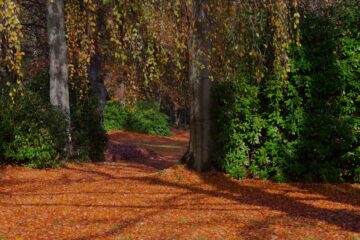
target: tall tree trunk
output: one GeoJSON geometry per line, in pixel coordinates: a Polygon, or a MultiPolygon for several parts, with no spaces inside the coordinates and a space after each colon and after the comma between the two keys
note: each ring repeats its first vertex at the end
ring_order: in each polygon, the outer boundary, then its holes
{"type": "Polygon", "coordinates": [[[67,119],[67,127],[66,129],[69,142],[66,151],[71,154],[70,114],[69,91],[68,85],[69,73],[67,59],[67,51],[65,30],[64,9],[64,4],[63,0],[47,0],[47,30],[49,49],[49,63],[50,67],[49,71],[50,79],[50,100],[52,105],[59,108],[63,112],[67,119]]]}
{"type": "Polygon", "coordinates": [[[190,16],[190,33],[188,45],[189,53],[189,77],[191,93],[191,108],[190,131],[190,143],[188,151],[185,155],[182,160],[187,166],[198,171],[207,171],[211,166],[211,158],[210,160],[212,142],[211,137],[211,85],[209,67],[211,43],[209,36],[210,27],[209,16],[209,7],[206,0],[193,0],[191,4],[189,4],[190,16]]]}
{"type": "MultiPolygon", "coordinates": [[[[98,100],[99,104],[99,110],[102,116],[105,107],[107,95],[106,87],[105,87],[103,75],[101,73],[101,59],[99,55],[95,53],[95,55],[91,57],[91,60],[89,68],[89,79],[91,84],[91,88],[93,92],[98,100]]],[[[103,118],[101,123],[102,125],[103,123],[103,118]]]]}
{"type": "MultiPolygon", "coordinates": [[[[91,58],[88,74],[91,85],[91,88],[93,92],[97,98],[99,103],[99,110],[102,116],[104,111],[105,106],[107,97],[107,91],[104,82],[104,77],[102,73],[101,64],[101,58],[99,48],[99,40],[97,36],[96,36],[94,41],[95,47],[95,53],[91,58]]],[[[99,9],[97,13],[97,28],[98,32],[102,30],[102,25],[104,22],[104,9],[100,8],[99,9]]],[[[103,125],[103,117],[102,117],[101,124],[103,125]]]]}

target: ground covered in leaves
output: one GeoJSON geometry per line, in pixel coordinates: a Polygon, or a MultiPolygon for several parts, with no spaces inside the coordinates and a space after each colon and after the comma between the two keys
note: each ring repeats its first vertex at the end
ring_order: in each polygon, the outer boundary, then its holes
{"type": "Polygon", "coordinates": [[[185,132],[177,131],[173,137],[160,137],[117,131],[109,134],[111,140],[106,153],[106,162],[94,164],[71,164],[62,169],[44,170],[34,170],[18,167],[7,167],[0,170],[0,239],[29,239],[33,240],[50,239],[84,240],[93,239],[193,239],[197,240],[214,239],[341,239],[355,240],[360,239],[360,185],[290,184],[279,184],[267,181],[248,180],[237,181],[217,172],[198,174],[175,164],[187,146],[188,136],[185,132]]]}

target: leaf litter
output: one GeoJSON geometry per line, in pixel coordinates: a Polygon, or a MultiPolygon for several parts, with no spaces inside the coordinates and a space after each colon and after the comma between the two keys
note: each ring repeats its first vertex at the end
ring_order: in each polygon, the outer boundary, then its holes
{"type": "Polygon", "coordinates": [[[101,163],[67,164],[63,169],[37,170],[11,166],[0,169],[0,239],[29,239],[33,240],[52,239],[77,240],[100,239],[193,239],[197,240],[212,239],[335,239],[360,240],[360,185],[341,184],[337,185],[297,183],[276,183],[268,181],[250,180],[237,181],[224,174],[215,171],[201,174],[188,170],[177,163],[188,145],[188,133],[183,131],[175,131],[172,137],[151,136],[123,131],[109,132],[110,143],[105,153],[106,161],[101,163]]]}

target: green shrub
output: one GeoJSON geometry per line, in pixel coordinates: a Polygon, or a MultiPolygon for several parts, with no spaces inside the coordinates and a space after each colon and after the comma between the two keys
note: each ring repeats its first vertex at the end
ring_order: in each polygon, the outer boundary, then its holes
{"type": "Polygon", "coordinates": [[[0,163],[11,164],[22,164],[32,167],[42,168],[51,167],[58,165],[60,159],[68,157],[78,160],[92,160],[97,161],[103,159],[103,153],[106,146],[107,138],[102,126],[102,115],[98,107],[98,100],[90,93],[82,98],[80,98],[72,91],[70,92],[71,102],[71,114],[72,156],[66,156],[64,151],[68,138],[66,135],[66,121],[64,116],[61,112],[50,105],[48,86],[49,81],[48,74],[42,74],[32,79],[27,80],[24,91],[25,96],[21,97],[17,97],[14,103],[11,102],[4,91],[1,93],[0,106],[0,163]]]}
{"type": "Polygon", "coordinates": [[[16,132],[13,141],[5,145],[5,156],[12,159],[16,163],[25,163],[28,167],[39,168],[53,167],[57,165],[57,153],[54,148],[54,144],[51,137],[48,132],[42,131],[44,132],[39,131],[35,132],[33,130],[29,130],[29,132],[21,131],[16,132]]]}
{"type": "Polygon", "coordinates": [[[354,182],[359,183],[360,183],[360,167],[358,168],[356,168],[354,172],[355,172],[354,181],[354,182]]]}
{"type": "MultiPolygon", "coordinates": [[[[216,121],[215,132],[216,149],[214,158],[217,166],[237,178],[248,176],[279,181],[297,180],[331,182],[359,182],[360,154],[360,101],[359,97],[360,87],[360,68],[359,64],[360,48],[359,22],[360,18],[359,4],[354,0],[345,0],[323,15],[305,11],[307,18],[301,20],[302,47],[294,45],[289,48],[290,66],[287,80],[273,73],[272,66],[265,66],[266,72],[260,82],[254,80],[254,68],[245,57],[238,62],[239,72],[234,76],[228,77],[214,84],[213,90],[215,107],[214,112],[216,121]]],[[[272,63],[270,54],[266,62],[272,63]]]]}
{"type": "Polygon", "coordinates": [[[8,114],[5,114],[5,107],[2,101],[1,100],[0,107],[0,164],[1,164],[5,162],[5,157],[4,153],[5,149],[4,150],[5,145],[10,137],[11,136],[9,119],[8,118],[8,114]]]}
{"type": "Polygon", "coordinates": [[[155,103],[139,102],[136,107],[134,111],[130,113],[129,117],[128,130],[147,134],[156,135],[168,136],[171,134],[170,129],[168,116],[165,114],[160,112],[159,106],[155,103]]]}
{"type": "MultiPolygon", "coordinates": [[[[104,156],[103,153],[105,149],[107,141],[106,133],[103,128],[102,123],[102,113],[99,109],[99,104],[97,99],[90,90],[85,96],[80,96],[78,91],[73,88],[79,88],[82,86],[72,86],[70,89],[70,101],[71,123],[71,137],[72,142],[71,146],[72,150],[72,156],[66,156],[76,160],[98,161],[103,160],[104,156]]],[[[44,102],[50,102],[49,91],[49,76],[47,72],[44,72],[34,77],[27,82],[27,88],[32,92],[36,93],[44,102]]],[[[79,82],[81,81],[74,80],[74,82],[79,82]]]]}
{"type": "Polygon", "coordinates": [[[154,102],[138,102],[135,109],[129,110],[113,102],[108,102],[105,109],[104,120],[105,128],[107,131],[114,130],[126,130],[148,134],[155,135],[159,135],[168,136],[171,134],[168,116],[160,111],[158,104],[154,102]]]}
{"type": "Polygon", "coordinates": [[[66,137],[64,133],[66,123],[63,116],[60,111],[50,106],[50,104],[45,103],[35,94],[28,92],[24,96],[19,98],[13,103],[3,98],[1,99],[0,108],[0,148],[2,151],[2,158],[3,163],[20,164],[24,164],[30,167],[41,168],[53,167],[58,165],[58,161],[63,153],[66,141],[66,137]]]}
{"type": "Polygon", "coordinates": [[[128,121],[129,113],[127,109],[114,102],[108,102],[106,105],[104,113],[104,126],[107,132],[108,131],[126,129],[128,128],[127,123],[128,125],[128,121]]]}
{"type": "Polygon", "coordinates": [[[102,125],[102,114],[99,109],[99,104],[97,99],[90,91],[87,95],[80,99],[80,98],[75,99],[74,95],[72,95],[71,108],[71,125],[72,129],[71,131],[73,151],[73,158],[79,160],[83,160],[100,161],[104,159],[104,151],[106,147],[107,143],[107,139],[106,132],[102,125]]]}

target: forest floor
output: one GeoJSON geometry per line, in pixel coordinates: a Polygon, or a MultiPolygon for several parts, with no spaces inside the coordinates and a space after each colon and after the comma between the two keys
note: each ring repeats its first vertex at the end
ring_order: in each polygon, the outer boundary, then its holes
{"type": "Polygon", "coordinates": [[[350,185],[302,184],[304,183],[284,184],[255,180],[236,181],[221,173],[215,172],[200,174],[188,170],[176,163],[187,146],[188,136],[186,132],[177,131],[173,137],[161,137],[118,131],[109,134],[111,140],[106,153],[106,161],[101,163],[68,164],[65,168],[48,170],[33,170],[21,167],[7,167],[0,170],[0,239],[29,239],[33,240],[50,239],[78,240],[101,239],[192,239],[196,240],[215,239],[297,239],[301,240],[332,239],[360,240],[360,185],[350,185]]]}

